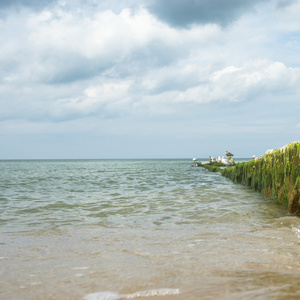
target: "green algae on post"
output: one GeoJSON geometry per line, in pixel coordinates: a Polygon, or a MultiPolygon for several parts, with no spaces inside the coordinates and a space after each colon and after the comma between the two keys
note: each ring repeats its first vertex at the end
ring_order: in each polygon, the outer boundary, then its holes
{"type": "Polygon", "coordinates": [[[234,166],[229,167],[222,169],[215,166],[204,166],[210,171],[214,172],[219,171],[224,176],[232,180],[232,181],[246,185],[257,191],[261,192],[264,196],[275,199],[276,201],[285,205],[290,213],[300,214],[300,142],[295,141],[279,149],[268,150],[262,158],[256,160],[252,160],[248,162],[238,163],[234,166]]]}

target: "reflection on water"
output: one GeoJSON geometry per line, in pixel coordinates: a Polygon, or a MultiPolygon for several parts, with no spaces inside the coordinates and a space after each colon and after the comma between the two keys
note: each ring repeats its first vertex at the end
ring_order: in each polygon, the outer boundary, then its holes
{"type": "Polygon", "coordinates": [[[298,217],[288,215],[284,208],[265,199],[259,194],[239,185],[234,184],[221,176],[199,168],[192,168],[188,161],[168,160],[164,161],[123,161],[120,168],[117,161],[85,161],[21,162],[1,162],[0,199],[1,203],[0,280],[0,299],[142,299],[146,298],[169,299],[295,299],[300,298],[300,221],[298,217]]]}

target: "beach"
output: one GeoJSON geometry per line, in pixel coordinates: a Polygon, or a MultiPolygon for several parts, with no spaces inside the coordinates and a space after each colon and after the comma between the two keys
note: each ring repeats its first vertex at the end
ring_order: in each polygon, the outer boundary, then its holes
{"type": "Polygon", "coordinates": [[[246,187],[235,183],[217,173],[212,173],[205,169],[192,167],[192,161],[187,159],[167,159],[163,160],[51,160],[1,161],[0,186],[1,213],[0,218],[0,299],[84,299],[89,300],[122,299],[296,299],[300,297],[299,261],[300,218],[288,213],[284,207],[246,187]]]}

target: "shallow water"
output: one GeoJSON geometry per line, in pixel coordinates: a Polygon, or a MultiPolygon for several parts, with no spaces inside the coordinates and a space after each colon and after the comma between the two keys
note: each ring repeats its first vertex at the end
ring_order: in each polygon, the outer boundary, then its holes
{"type": "Polygon", "coordinates": [[[201,168],[193,168],[189,160],[78,160],[74,161],[0,161],[0,228],[1,232],[0,249],[0,299],[83,299],[87,300],[124,299],[294,299],[300,298],[300,221],[298,217],[289,215],[283,207],[247,188],[233,183],[217,173],[210,173],[201,168]]]}

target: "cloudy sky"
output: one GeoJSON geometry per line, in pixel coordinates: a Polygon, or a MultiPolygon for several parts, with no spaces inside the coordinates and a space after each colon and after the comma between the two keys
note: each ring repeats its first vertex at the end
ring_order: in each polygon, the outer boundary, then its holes
{"type": "Polygon", "coordinates": [[[224,155],[224,150],[229,150],[239,157],[248,157],[262,154],[270,148],[278,148],[290,142],[300,139],[300,0],[0,0],[0,159],[61,158],[186,158],[224,155]]]}

